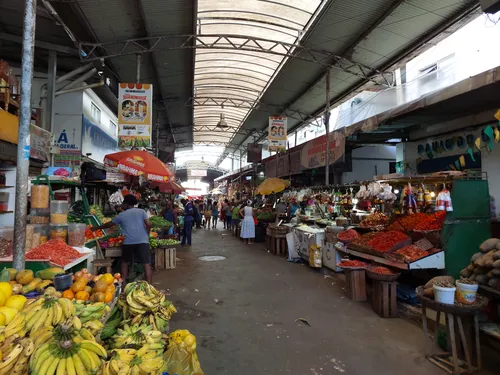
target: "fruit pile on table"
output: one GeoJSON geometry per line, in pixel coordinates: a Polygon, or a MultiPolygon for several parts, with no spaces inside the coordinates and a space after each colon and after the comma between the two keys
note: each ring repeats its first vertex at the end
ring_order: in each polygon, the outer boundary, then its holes
{"type": "MultiPolygon", "coordinates": [[[[109,299],[107,295],[119,286],[119,275],[106,274],[94,276],[85,271],[77,275],[70,289],[59,291],[49,285],[35,299],[14,293],[14,284],[26,283],[23,287],[33,282],[35,275],[29,270],[18,272],[5,269],[0,274],[0,278],[7,276],[13,280],[0,282],[0,374],[76,374],[80,375],[93,374],[160,374],[164,372],[182,375],[203,374],[196,352],[196,338],[189,331],[179,330],[168,334],[169,322],[176,309],[163,293],[144,281],[129,283],[120,296],[109,299]],[[182,358],[187,367],[180,368],[178,358],[182,358]]],[[[59,270],[55,269],[37,275],[46,277],[57,274],[59,270]]]]}

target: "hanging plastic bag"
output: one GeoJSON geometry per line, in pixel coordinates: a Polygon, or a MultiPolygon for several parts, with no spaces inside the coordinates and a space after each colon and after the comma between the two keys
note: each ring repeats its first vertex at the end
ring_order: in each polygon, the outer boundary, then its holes
{"type": "Polygon", "coordinates": [[[169,374],[184,375],[204,375],[196,351],[196,338],[187,330],[177,330],[169,335],[169,347],[164,355],[164,366],[161,371],[169,374]]]}

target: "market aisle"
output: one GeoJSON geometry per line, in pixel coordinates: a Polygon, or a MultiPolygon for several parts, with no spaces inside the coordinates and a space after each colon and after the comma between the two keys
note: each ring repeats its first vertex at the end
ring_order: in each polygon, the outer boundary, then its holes
{"type": "Polygon", "coordinates": [[[331,284],[334,280],[327,278],[305,266],[288,263],[284,259],[268,254],[261,244],[245,245],[226,231],[205,231],[195,229],[192,248],[181,248],[177,253],[177,269],[154,274],[154,284],[160,288],[170,288],[172,300],[179,311],[172,321],[172,329],[187,328],[198,338],[198,352],[203,369],[207,375],[215,375],[223,373],[245,375],[268,374],[272,375],[281,373],[322,375],[342,373],[349,374],[380,374],[431,375],[444,373],[423,358],[422,330],[401,319],[380,319],[367,303],[353,303],[345,297],[340,286],[331,284]],[[205,255],[223,255],[225,260],[205,263],[197,258],[205,255]],[[312,326],[308,327],[300,322],[295,322],[297,318],[305,318],[312,326]]]}

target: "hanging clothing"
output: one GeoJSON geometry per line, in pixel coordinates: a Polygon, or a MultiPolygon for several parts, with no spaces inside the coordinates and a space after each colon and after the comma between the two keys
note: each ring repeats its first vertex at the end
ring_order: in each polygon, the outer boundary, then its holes
{"type": "Polygon", "coordinates": [[[256,238],[255,237],[255,224],[253,216],[253,210],[251,206],[248,206],[244,207],[244,215],[241,227],[241,238],[246,239],[256,238]]]}

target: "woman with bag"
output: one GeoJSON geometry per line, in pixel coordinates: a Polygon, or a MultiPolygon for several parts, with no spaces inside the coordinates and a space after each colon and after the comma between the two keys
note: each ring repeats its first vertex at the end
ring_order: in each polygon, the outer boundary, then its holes
{"type": "Polygon", "coordinates": [[[246,206],[240,210],[240,214],[243,218],[241,226],[241,235],[240,235],[244,242],[249,243],[247,244],[252,244],[255,237],[255,230],[254,211],[252,207],[252,201],[248,200],[246,206]]]}

